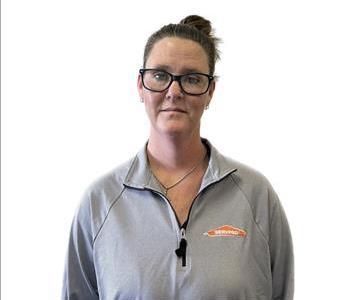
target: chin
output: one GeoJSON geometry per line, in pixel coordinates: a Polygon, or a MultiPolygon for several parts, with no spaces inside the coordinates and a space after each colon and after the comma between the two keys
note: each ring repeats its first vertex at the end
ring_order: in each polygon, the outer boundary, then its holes
{"type": "Polygon", "coordinates": [[[187,126],[184,125],[186,124],[163,124],[162,126],[158,127],[158,131],[159,131],[164,134],[167,134],[171,136],[176,136],[188,133],[192,130],[187,126]]]}

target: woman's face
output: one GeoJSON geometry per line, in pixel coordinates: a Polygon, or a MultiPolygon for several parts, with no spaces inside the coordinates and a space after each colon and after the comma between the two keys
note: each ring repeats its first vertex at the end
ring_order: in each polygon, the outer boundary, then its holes
{"type": "MultiPolygon", "coordinates": [[[[177,81],[173,81],[169,88],[162,92],[153,92],[143,88],[141,75],[138,76],[138,89],[141,99],[143,99],[147,113],[151,123],[151,130],[154,130],[161,134],[177,135],[182,134],[199,134],[200,124],[200,120],[204,110],[212,98],[215,87],[215,81],[211,82],[209,89],[205,94],[197,96],[189,95],[182,91],[177,81]]],[[[166,37],[155,43],[149,55],[145,68],[160,69],[168,72],[174,75],[180,75],[195,72],[209,74],[209,68],[207,56],[201,45],[191,40],[174,37],[166,37]]]]}

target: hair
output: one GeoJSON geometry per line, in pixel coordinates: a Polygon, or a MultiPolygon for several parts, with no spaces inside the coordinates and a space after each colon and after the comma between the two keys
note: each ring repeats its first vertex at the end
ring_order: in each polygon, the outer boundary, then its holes
{"type": "Polygon", "coordinates": [[[196,15],[190,15],[182,20],[177,24],[169,24],[164,26],[150,36],[147,41],[144,51],[143,63],[143,67],[145,67],[146,63],[154,44],[164,38],[169,37],[177,37],[191,40],[196,42],[201,45],[207,55],[210,75],[213,75],[215,70],[215,65],[217,61],[220,58],[219,51],[217,46],[220,39],[214,36],[211,24],[211,22],[200,16],[196,15]]]}

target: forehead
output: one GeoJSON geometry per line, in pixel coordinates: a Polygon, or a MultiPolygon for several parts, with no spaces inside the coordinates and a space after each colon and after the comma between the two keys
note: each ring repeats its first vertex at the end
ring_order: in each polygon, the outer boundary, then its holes
{"type": "Polygon", "coordinates": [[[146,63],[146,68],[159,68],[166,69],[167,71],[180,74],[191,71],[196,71],[205,73],[209,72],[208,58],[204,50],[200,44],[191,40],[175,37],[168,37],[162,39],[155,43],[150,53],[146,63]]]}

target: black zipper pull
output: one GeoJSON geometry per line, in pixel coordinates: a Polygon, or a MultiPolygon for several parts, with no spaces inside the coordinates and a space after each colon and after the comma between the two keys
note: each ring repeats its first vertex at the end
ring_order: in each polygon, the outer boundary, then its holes
{"type": "Polygon", "coordinates": [[[186,253],[187,243],[185,235],[185,228],[181,228],[181,238],[179,248],[175,250],[175,252],[178,257],[182,257],[182,265],[183,267],[186,266],[186,253]]]}

